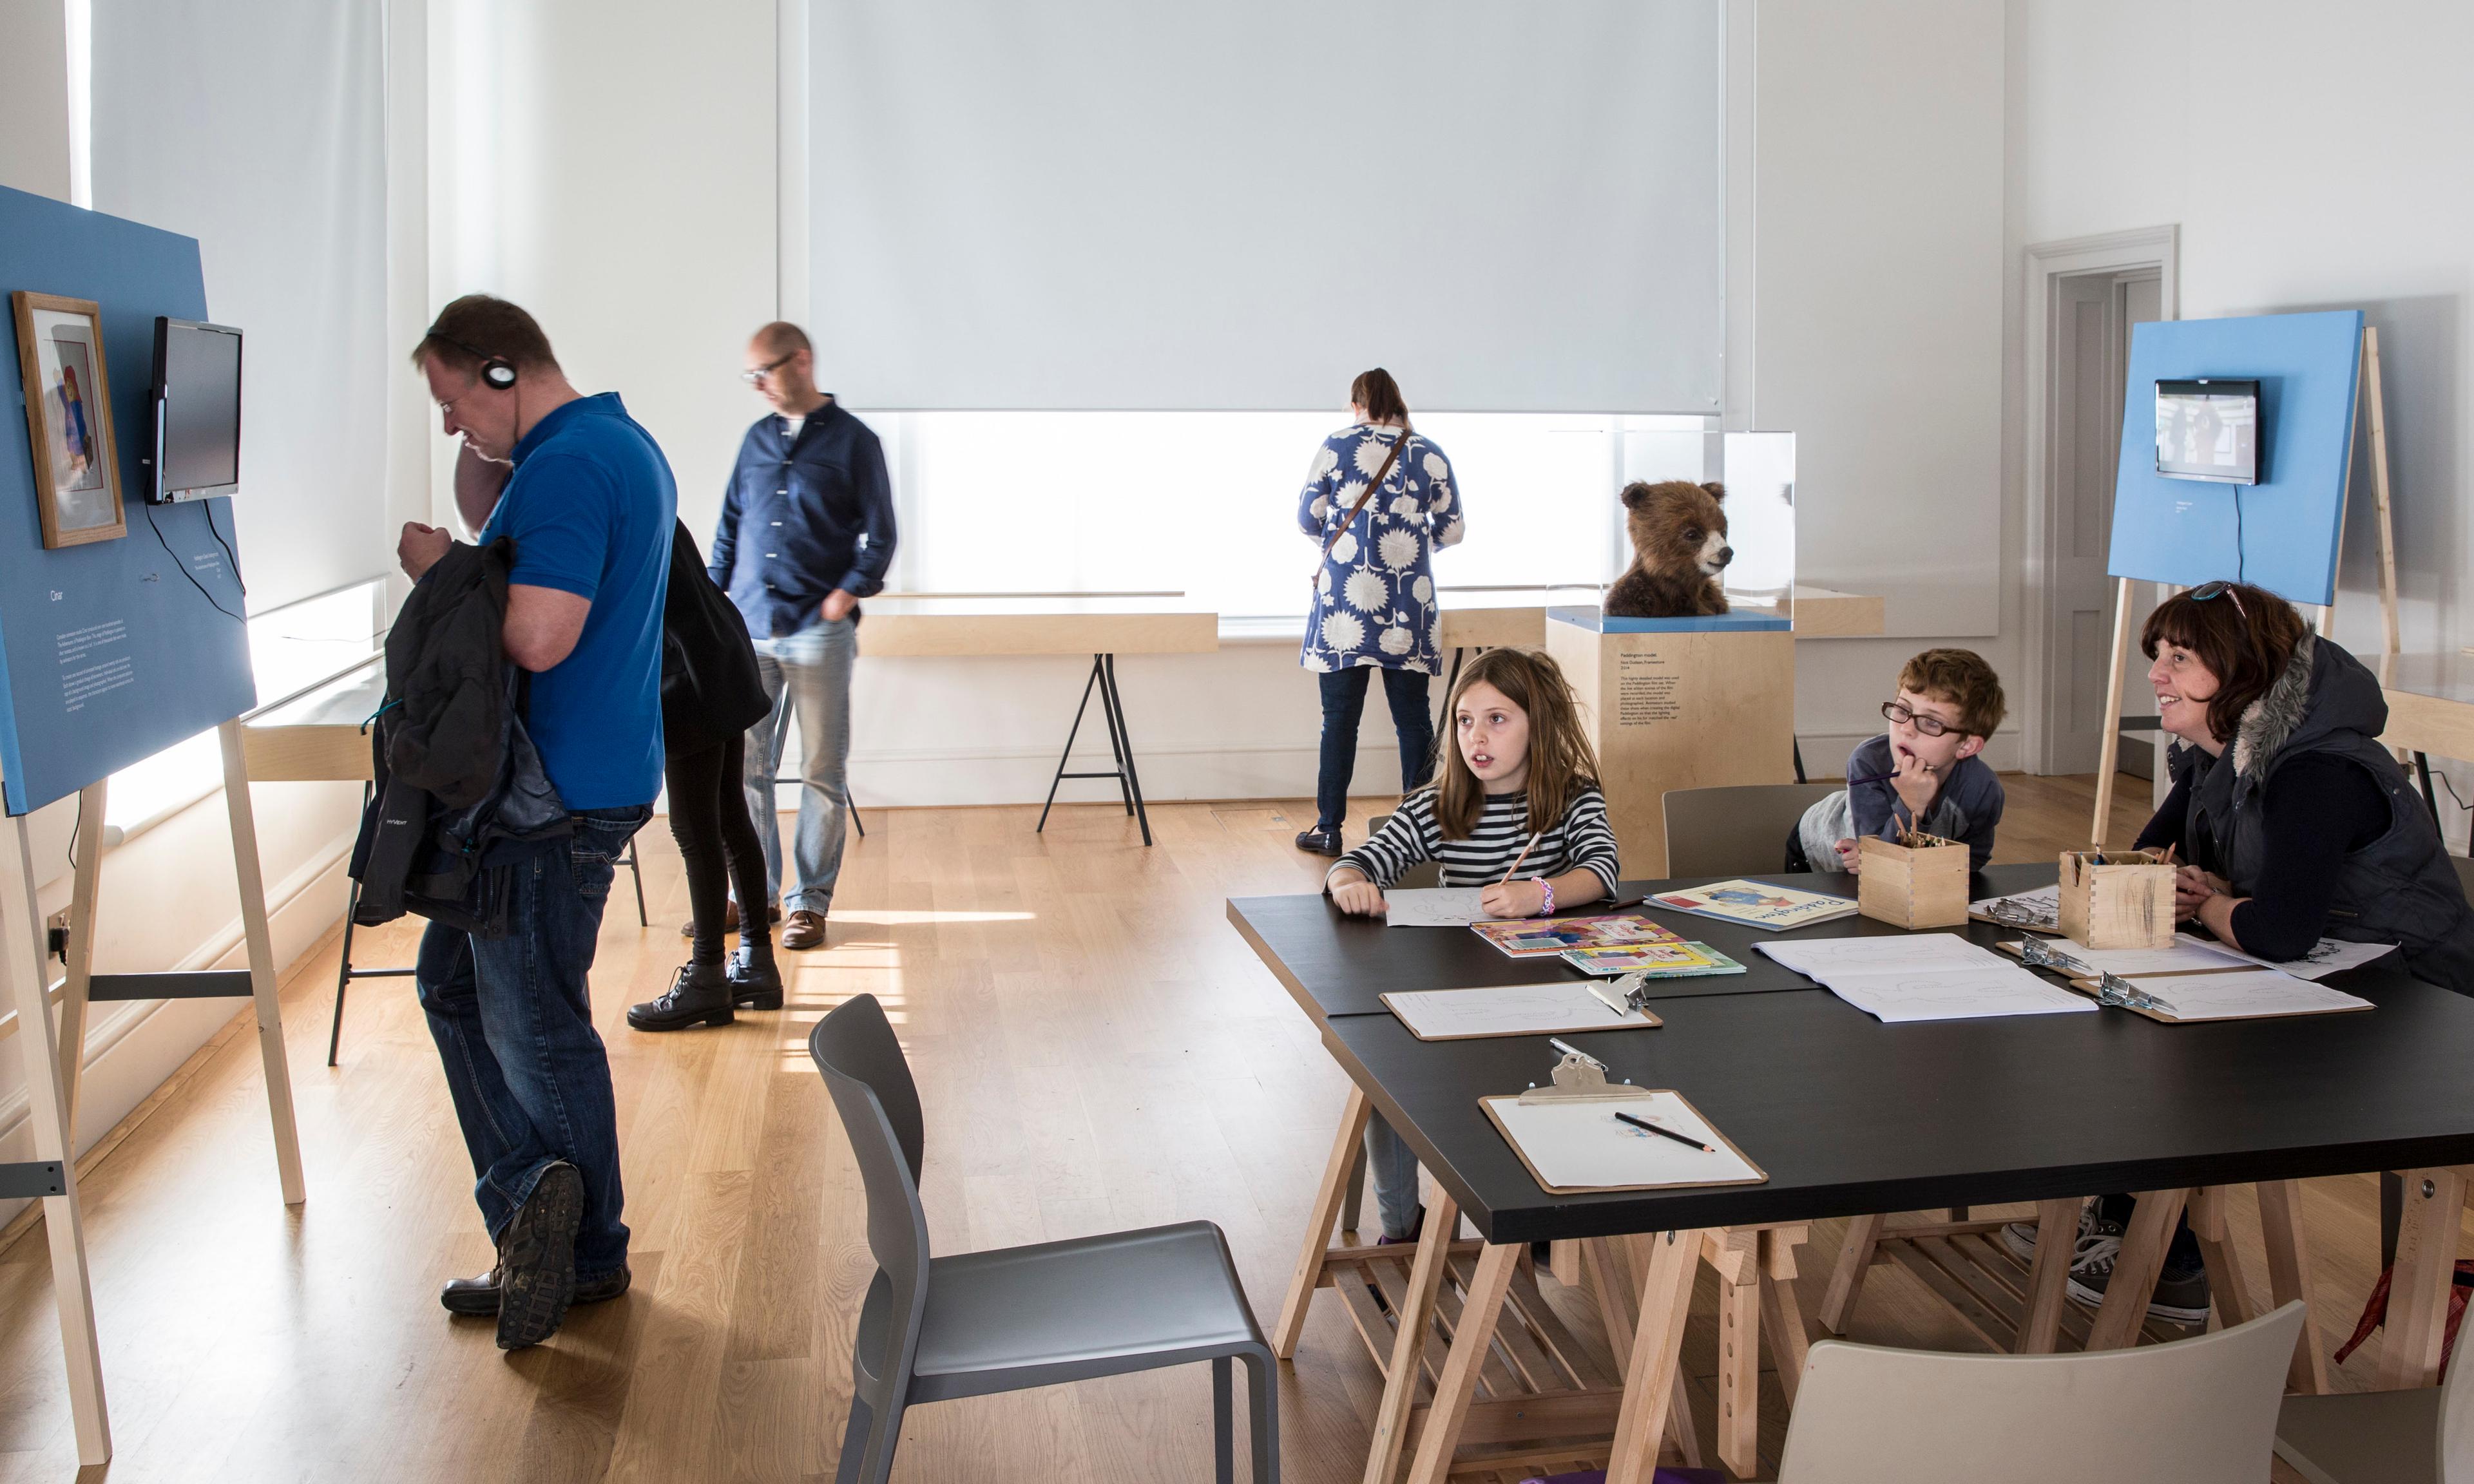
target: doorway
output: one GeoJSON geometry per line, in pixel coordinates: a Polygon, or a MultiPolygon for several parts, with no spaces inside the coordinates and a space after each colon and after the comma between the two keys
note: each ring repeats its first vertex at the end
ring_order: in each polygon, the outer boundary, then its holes
{"type": "MultiPolygon", "coordinates": [[[[2113,642],[2117,584],[2106,572],[2116,475],[2122,450],[2129,347],[2133,325],[2172,317],[2172,228],[2029,250],[2028,473],[2028,718],[2033,767],[2045,774],[2089,774],[2098,767],[2113,642]]],[[[2124,733],[2119,753],[2122,771],[2154,777],[2154,732],[2124,733]]],[[[2124,712],[2135,717],[2150,709],[2140,701],[2135,647],[2125,678],[2124,712]]],[[[2155,602],[2151,584],[2133,584],[2132,632],[2155,602]]]]}

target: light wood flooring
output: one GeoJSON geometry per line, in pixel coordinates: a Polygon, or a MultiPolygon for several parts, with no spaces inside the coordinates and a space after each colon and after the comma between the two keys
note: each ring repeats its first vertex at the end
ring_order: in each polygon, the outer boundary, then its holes
{"type": "MultiPolygon", "coordinates": [[[[338,1069],[323,1065],[336,946],[307,956],[283,994],[310,1200],[287,1210],[277,1190],[256,1058],[240,1019],[124,1128],[83,1183],[117,1459],[83,1476],[126,1481],[810,1480],[830,1478],[837,1457],[853,1317],[869,1272],[857,1174],[803,1045],[807,1028],[844,995],[877,993],[901,1028],[927,1109],[925,1202],[934,1242],[955,1251],[1206,1216],[1225,1228],[1258,1313],[1274,1314],[1345,1087],[1308,1023],[1224,920],[1226,896],[1314,889],[1322,864],[1292,849],[1303,805],[1156,804],[1151,850],[1113,806],[1060,807],[1042,837],[1025,808],[872,811],[849,850],[827,949],[797,957],[791,1007],[722,1029],[651,1037],[623,1028],[624,1005],[658,993],[680,959],[685,898],[674,850],[658,823],[642,837],[653,926],[641,929],[622,875],[600,944],[594,995],[618,1081],[636,1286],[622,1301],[577,1311],[551,1345],[503,1356],[485,1323],[449,1320],[433,1298],[440,1281],[491,1265],[435,1053],[405,980],[355,985],[338,1069]]],[[[1207,1373],[1199,1368],[913,1411],[895,1476],[955,1483],[1208,1477],[1207,1373]]],[[[77,1476],[44,1244],[22,1230],[0,1254],[0,1482],[77,1476]]],[[[1327,1294],[1280,1386],[1285,1475],[1303,1484],[1357,1479],[1378,1379],[1361,1345],[1327,1294]]],[[[2367,1177],[2312,1183],[2306,1202],[2321,1278],[2323,1344],[2351,1328],[2376,1264],[2376,1201],[2367,1177]]],[[[2001,859],[2042,859],[2086,834],[2091,780],[2012,778],[2001,859]]],[[[1867,1289],[1856,1334],[1882,1342],[1976,1349],[1901,1269],[1881,1268],[1867,1289]]],[[[1715,1363],[1708,1272],[1686,1357],[1708,1437],[1715,1363]]],[[[403,925],[359,938],[363,965],[406,961],[415,932],[403,925]]],[[[1816,1309],[1838,1223],[1806,1248],[1805,1308],[1816,1309]]],[[[1763,1452],[1774,1469],[1784,1413],[1768,1380],[1763,1452]]],[[[2378,1339],[2341,1370],[2341,1384],[2366,1385],[2378,1339]]],[[[2125,840],[2145,809],[2125,802],[2113,835],[2125,840]]]]}

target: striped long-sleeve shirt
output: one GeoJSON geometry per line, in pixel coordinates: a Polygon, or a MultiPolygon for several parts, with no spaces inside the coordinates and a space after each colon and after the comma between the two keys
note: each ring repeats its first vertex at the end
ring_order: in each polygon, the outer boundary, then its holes
{"type": "MultiPolygon", "coordinates": [[[[1409,796],[1386,826],[1362,846],[1343,855],[1333,867],[1351,866],[1381,887],[1392,886],[1412,866],[1431,859],[1440,863],[1443,886],[1475,887],[1496,884],[1521,854],[1532,833],[1525,791],[1488,797],[1468,837],[1444,841],[1435,816],[1435,794],[1430,788],[1409,796]]],[[[1587,786],[1571,799],[1563,817],[1545,829],[1519,867],[1522,878],[1558,875],[1584,869],[1598,876],[1606,896],[1613,897],[1619,874],[1618,848],[1600,790],[1587,786]]]]}

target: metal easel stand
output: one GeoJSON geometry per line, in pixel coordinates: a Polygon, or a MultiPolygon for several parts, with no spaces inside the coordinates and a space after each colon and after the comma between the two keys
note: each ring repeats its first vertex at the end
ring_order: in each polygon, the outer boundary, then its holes
{"type": "MultiPolygon", "coordinates": [[[[327,1065],[333,1067],[338,1065],[341,1021],[349,984],[354,979],[410,977],[417,971],[409,966],[374,969],[355,968],[352,956],[357,908],[362,894],[359,882],[352,882],[344,922],[327,1065]]],[[[641,927],[650,927],[634,836],[630,836],[625,852],[613,863],[631,871],[641,927]]],[[[361,811],[366,815],[375,784],[365,780],[361,811]]]]}
{"type": "Polygon", "coordinates": [[[217,728],[248,969],[105,974],[91,972],[109,782],[101,779],[82,789],[70,920],[62,955],[66,969],[56,1029],[50,1013],[45,952],[47,937],[37,901],[30,834],[24,817],[11,820],[18,882],[0,894],[0,939],[16,945],[7,951],[10,999],[18,1017],[18,1041],[25,1064],[36,1161],[0,1166],[0,1195],[42,1198],[80,1461],[87,1466],[107,1463],[111,1451],[75,1169],[73,1134],[80,1096],[88,1004],[99,1001],[247,996],[254,1002],[281,1194],[286,1206],[299,1206],[305,1197],[251,796],[243,764],[240,724],[234,718],[217,728]]]}
{"type": "Polygon", "coordinates": [[[1127,814],[1138,818],[1144,846],[1152,846],[1152,839],[1140,788],[1111,654],[1095,654],[1092,670],[1034,832],[1043,832],[1059,782],[1071,778],[1113,778],[1118,780],[1127,814]],[[1099,688],[1115,768],[1106,772],[1067,772],[1072,749],[1094,687],[1099,688]]]}

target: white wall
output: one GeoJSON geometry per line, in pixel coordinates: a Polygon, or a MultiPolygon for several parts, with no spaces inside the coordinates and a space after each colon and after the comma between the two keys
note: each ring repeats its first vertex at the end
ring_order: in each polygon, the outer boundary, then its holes
{"type": "Polygon", "coordinates": [[[71,199],[65,14],[62,0],[12,0],[0,19],[0,184],[63,201],[71,199]]]}
{"type": "MultiPolygon", "coordinates": [[[[2462,611],[2474,530],[2464,512],[2474,422],[2474,341],[2466,318],[2474,278],[2474,190],[2467,185],[2474,102],[2463,76],[2474,48],[2474,9],[2457,0],[2412,0],[2337,8],[2285,0],[2009,0],[2008,167],[2004,263],[2008,277],[2008,519],[2013,547],[2021,525],[2022,253],[2025,245],[2125,228],[2180,224],[2182,318],[2361,307],[2381,335],[2406,650],[2426,651],[2474,642],[2474,618],[2462,611]]],[[[2380,647],[2366,456],[2357,454],[2336,636],[2361,653],[2380,647]]],[[[2461,842],[2463,817],[2447,810],[2461,842]]]]}

